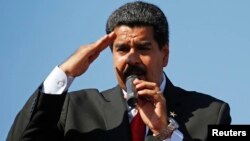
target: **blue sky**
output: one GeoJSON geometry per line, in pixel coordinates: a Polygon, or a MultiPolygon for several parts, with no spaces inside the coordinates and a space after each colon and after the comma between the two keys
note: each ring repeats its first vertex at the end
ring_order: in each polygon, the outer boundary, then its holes
{"type": "MultiPolygon", "coordinates": [[[[229,103],[231,108],[232,124],[250,124],[250,118],[249,105],[250,71],[250,27],[249,29],[250,21],[250,1],[246,0],[211,0],[207,1],[193,0],[184,1],[160,0],[152,0],[151,2],[159,6],[165,13],[169,20],[170,32],[170,61],[168,65],[164,70],[174,84],[187,90],[192,90],[202,92],[213,96],[223,100],[229,103]]],[[[81,45],[93,42],[100,37],[105,34],[105,22],[112,11],[124,3],[129,1],[114,0],[96,1],[98,0],[84,1],[80,0],[68,1],[51,0],[35,1],[30,0],[18,1],[14,1],[0,0],[0,67],[1,65],[0,82],[1,95],[0,104],[0,140],[4,140],[16,115],[36,88],[38,87],[55,66],[61,63],[77,49],[81,45]]],[[[115,86],[117,83],[114,75],[112,58],[110,50],[106,49],[83,76],[76,79],[69,90],[72,91],[84,88],[98,88],[102,90],[115,86]]]]}

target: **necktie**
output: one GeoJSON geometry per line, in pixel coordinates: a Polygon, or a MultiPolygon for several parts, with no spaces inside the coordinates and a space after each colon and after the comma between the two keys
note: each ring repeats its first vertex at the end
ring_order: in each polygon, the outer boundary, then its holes
{"type": "Polygon", "coordinates": [[[134,118],[132,120],[130,125],[131,129],[131,137],[132,141],[144,141],[146,129],[146,126],[142,120],[140,115],[139,112],[138,112],[134,118]]]}

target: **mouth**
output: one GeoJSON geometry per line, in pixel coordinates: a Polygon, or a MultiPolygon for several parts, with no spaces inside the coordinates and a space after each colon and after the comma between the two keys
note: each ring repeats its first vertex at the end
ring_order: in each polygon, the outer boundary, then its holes
{"type": "Polygon", "coordinates": [[[131,65],[129,66],[123,71],[123,76],[125,80],[128,76],[132,75],[136,75],[139,79],[145,79],[146,73],[146,69],[144,67],[138,66],[132,65],[134,66],[131,65]]]}

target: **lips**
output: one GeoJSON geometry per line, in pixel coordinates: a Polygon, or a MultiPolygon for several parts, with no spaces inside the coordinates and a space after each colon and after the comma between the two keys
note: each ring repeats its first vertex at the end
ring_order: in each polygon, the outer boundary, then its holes
{"type": "Polygon", "coordinates": [[[140,78],[146,75],[146,69],[144,67],[140,66],[133,65],[129,65],[123,72],[123,73],[124,78],[126,78],[131,75],[136,75],[140,78]]]}

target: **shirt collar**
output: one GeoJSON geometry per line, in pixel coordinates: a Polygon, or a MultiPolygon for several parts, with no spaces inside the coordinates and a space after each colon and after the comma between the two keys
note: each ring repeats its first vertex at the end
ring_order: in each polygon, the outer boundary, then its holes
{"type": "Polygon", "coordinates": [[[162,74],[163,76],[163,80],[160,86],[161,91],[163,94],[164,90],[164,89],[166,85],[166,78],[164,74],[162,74]]]}

